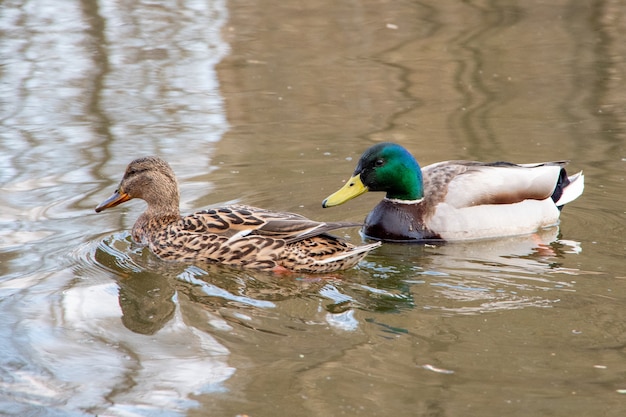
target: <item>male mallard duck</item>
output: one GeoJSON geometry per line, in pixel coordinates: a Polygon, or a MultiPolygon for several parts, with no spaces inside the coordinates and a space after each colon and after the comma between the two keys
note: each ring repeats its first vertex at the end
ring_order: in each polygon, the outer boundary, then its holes
{"type": "Polygon", "coordinates": [[[385,241],[466,240],[529,234],[541,229],[558,224],[560,208],[582,194],[584,187],[584,177],[581,172],[568,178],[564,168],[566,161],[550,162],[520,165],[506,162],[485,163],[470,161],[448,161],[432,164],[421,169],[412,155],[402,146],[392,143],[381,143],[371,147],[361,156],[353,175],[343,187],[323,201],[323,208],[339,205],[368,191],[385,191],[387,196],[367,215],[362,231],[365,236],[385,241]]]}
{"type": "Polygon", "coordinates": [[[327,223],[312,221],[298,214],[277,212],[241,205],[235,205],[210,209],[183,216],[179,213],[179,191],[175,175],[168,163],[157,157],[144,157],[133,161],[129,164],[117,190],[106,200],[95,208],[97,213],[135,198],[143,199],[148,205],[144,213],[140,215],[132,229],[132,239],[138,243],[147,245],[152,252],[162,259],[185,261],[211,261],[233,266],[279,271],[288,270],[300,272],[329,272],[352,267],[380,243],[364,245],[357,247],[339,238],[326,234],[331,230],[358,225],[353,223],[339,222],[327,223]]]}

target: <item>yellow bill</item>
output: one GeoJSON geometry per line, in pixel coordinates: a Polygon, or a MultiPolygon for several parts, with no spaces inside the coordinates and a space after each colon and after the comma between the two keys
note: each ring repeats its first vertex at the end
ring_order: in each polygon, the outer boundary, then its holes
{"type": "Polygon", "coordinates": [[[368,189],[362,182],[359,175],[352,176],[343,187],[325,199],[322,204],[323,208],[329,207],[336,206],[344,203],[368,191],[368,189]]]}

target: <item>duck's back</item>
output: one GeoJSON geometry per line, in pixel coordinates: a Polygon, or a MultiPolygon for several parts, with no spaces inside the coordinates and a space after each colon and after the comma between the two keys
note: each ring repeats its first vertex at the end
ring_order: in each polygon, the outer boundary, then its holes
{"type": "Polygon", "coordinates": [[[431,205],[444,201],[454,207],[458,208],[490,204],[513,204],[529,199],[542,200],[551,196],[554,191],[564,165],[564,161],[520,165],[506,162],[487,163],[472,161],[448,161],[429,165],[423,168],[424,188],[424,195],[431,205]]]}
{"type": "Polygon", "coordinates": [[[329,231],[344,227],[354,226],[353,223],[340,222],[326,223],[313,221],[297,214],[282,212],[277,212],[246,206],[237,205],[205,210],[188,215],[166,225],[154,225],[153,230],[143,230],[144,241],[156,255],[165,260],[218,262],[226,265],[266,270],[279,267],[294,271],[311,272],[322,272],[348,268],[353,266],[378,244],[357,247],[343,240],[328,234],[329,231]]]}

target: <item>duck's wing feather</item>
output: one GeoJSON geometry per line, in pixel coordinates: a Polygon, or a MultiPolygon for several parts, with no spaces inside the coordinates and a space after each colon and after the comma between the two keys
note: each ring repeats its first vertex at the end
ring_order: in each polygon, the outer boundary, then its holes
{"type": "Polygon", "coordinates": [[[275,239],[280,239],[290,243],[305,239],[309,237],[321,235],[336,229],[361,225],[357,223],[339,222],[326,223],[314,221],[298,214],[286,212],[279,212],[243,205],[231,205],[197,212],[184,218],[186,231],[196,233],[210,233],[228,237],[231,243],[241,238],[254,235],[275,239]]]}
{"type": "Polygon", "coordinates": [[[447,161],[424,167],[423,171],[425,190],[425,195],[436,195],[436,200],[431,201],[431,205],[444,201],[454,207],[459,208],[488,204],[512,204],[530,199],[537,200],[542,200],[551,196],[555,189],[561,171],[567,161],[559,161],[529,164],[514,164],[506,162],[485,163],[470,161],[447,161]]]}
{"type": "Polygon", "coordinates": [[[349,268],[355,265],[370,251],[377,247],[379,243],[356,247],[342,239],[326,234],[332,230],[361,224],[339,222],[327,223],[313,221],[295,213],[277,212],[246,206],[237,205],[223,207],[197,212],[182,218],[176,226],[167,229],[166,234],[174,233],[178,243],[175,248],[168,247],[164,249],[159,245],[154,245],[153,251],[165,259],[194,260],[200,259],[219,262],[223,264],[261,269],[270,269],[280,266],[292,271],[309,272],[326,272],[349,268]]]}

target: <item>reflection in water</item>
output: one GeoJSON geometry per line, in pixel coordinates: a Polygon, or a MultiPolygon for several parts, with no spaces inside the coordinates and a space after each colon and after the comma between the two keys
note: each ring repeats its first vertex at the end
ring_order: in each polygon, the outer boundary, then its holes
{"type": "MultiPolygon", "coordinates": [[[[120,252],[112,245],[103,242],[97,248],[94,255],[95,261],[109,270],[117,272],[120,277],[118,281],[119,289],[119,305],[122,311],[122,322],[128,329],[137,333],[149,335],[156,333],[173,317],[176,307],[174,300],[175,291],[165,275],[154,273],[150,273],[134,263],[130,257],[120,252]]],[[[113,242],[128,242],[129,238],[128,234],[124,234],[121,239],[114,239],[113,242]]]]}
{"type": "MultiPolygon", "coordinates": [[[[221,40],[220,31],[227,14],[224,0],[179,2],[170,0],[155,4],[100,2],[94,10],[106,23],[100,36],[105,39],[118,40],[106,43],[105,55],[101,58],[107,62],[106,71],[102,78],[101,90],[94,91],[99,95],[98,112],[107,127],[107,135],[113,139],[103,143],[109,158],[117,164],[129,163],[129,155],[137,155],[137,143],[141,144],[141,154],[168,154],[166,159],[177,165],[193,154],[195,164],[208,163],[211,148],[208,144],[219,140],[227,125],[214,67],[228,51],[228,46],[221,40]],[[133,142],[124,140],[130,136],[135,136],[133,142]]],[[[186,176],[194,172],[190,166],[184,165],[181,172],[186,176]]]]}
{"type": "Polygon", "coordinates": [[[119,295],[114,284],[105,284],[101,286],[75,287],[65,293],[62,307],[67,320],[65,326],[82,335],[74,343],[88,342],[102,344],[102,348],[109,352],[89,349],[89,354],[84,357],[73,347],[71,356],[61,353],[68,350],[67,342],[60,346],[58,351],[46,349],[48,360],[59,363],[55,367],[55,377],[64,380],[87,378],[96,371],[98,375],[97,387],[94,383],[91,391],[83,387],[80,395],[73,394],[72,400],[78,405],[93,403],[99,413],[134,413],[151,412],[164,409],[172,412],[182,412],[195,404],[190,395],[220,390],[223,382],[231,376],[234,371],[226,362],[229,352],[210,335],[186,325],[178,308],[163,327],[149,338],[126,331],[116,324],[119,320],[120,310],[115,308],[119,295]],[[114,404],[109,408],[102,410],[100,395],[110,399],[114,404]],[[69,379],[64,372],[71,369],[73,375],[69,379]],[[125,381],[125,375],[132,374],[132,381],[125,381]],[[72,360],[72,367],[67,367],[66,360],[72,360]],[[80,396],[93,396],[89,401],[80,396]],[[93,370],[94,362],[99,365],[93,370]]]}
{"type": "Polygon", "coordinates": [[[143,334],[155,334],[168,321],[173,317],[176,306],[173,300],[174,290],[166,281],[165,277],[158,277],[153,274],[141,273],[134,275],[132,279],[119,281],[119,304],[122,310],[122,322],[129,330],[143,334]]]}
{"type": "Polygon", "coordinates": [[[145,334],[152,334],[162,327],[172,316],[175,307],[172,299],[175,294],[184,295],[185,299],[201,305],[204,310],[220,314],[227,320],[232,320],[233,316],[229,311],[239,312],[254,309],[271,309],[276,307],[275,302],[318,292],[329,278],[318,275],[309,276],[305,275],[289,274],[285,277],[256,271],[252,272],[210,263],[189,264],[174,262],[170,263],[160,260],[146,249],[135,247],[127,232],[104,239],[96,250],[94,256],[98,263],[119,277],[120,297],[119,303],[124,313],[123,322],[130,330],[145,334]]]}
{"type": "MultiPolygon", "coordinates": [[[[571,282],[553,279],[551,273],[560,273],[558,260],[568,253],[577,253],[581,251],[579,242],[557,240],[558,228],[550,228],[533,235],[468,243],[455,243],[423,248],[404,245],[384,245],[371,260],[382,262],[387,271],[377,278],[389,279],[397,273],[405,278],[405,283],[410,283],[420,289],[411,289],[412,296],[419,308],[440,310],[449,313],[472,314],[529,307],[545,307],[559,301],[562,291],[573,291],[571,282]],[[434,294],[447,300],[436,305],[419,305],[422,299],[426,299],[424,285],[428,286],[427,296],[434,294]]],[[[369,266],[375,270],[381,267],[374,262],[369,266]]],[[[574,271],[566,270],[568,275],[574,271]]]]}
{"type": "MultiPolygon", "coordinates": [[[[227,364],[228,350],[207,333],[188,326],[184,321],[176,296],[171,292],[169,299],[161,298],[156,303],[145,303],[148,298],[154,297],[155,285],[147,285],[140,289],[125,285],[118,285],[103,277],[90,260],[90,254],[79,254],[83,265],[75,269],[75,274],[59,273],[44,277],[46,284],[27,291],[20,288],[18,279],[0,287],[6,307],[22,318],[17,322],[4,320],[0,325],[3,331],[14,335],[3,343],[3,355],[12,365],[5,369],[12,377],[2,379],[2,391],[12,393],[12,401],[1,400],[3,411],[20,414],[21,404],[37,403],[49,410],[82,410],[90,414],[115,415],[140,415],[157,412],[167,416],[183,415],[185,410],[196,405],[191,395],[222,390],[222,384],[235,371],[227,364]],[[136,310],[128,305],[141,304],[152,306],[153,317],[146,319],[145,312],[135,315],[136,310]],[[53,303],[49,303],[51,285],[58,285],[65,290],[57,292],[53,303]],[[139,332],[132,332],[120,325],[120,316],[128,327],[139,332]],[[88,278],[76,282],[75,276],[88,278]],[[13,293],[10,299],[5,298],[9,292],[13,293]]],[[[154,283],[167,290],[166,281],[154,283]]],[[[125,282],[145,278],[134,276],[125,282]]],[[[92,251],[87,245],[83,250],[92,251]]]]}

